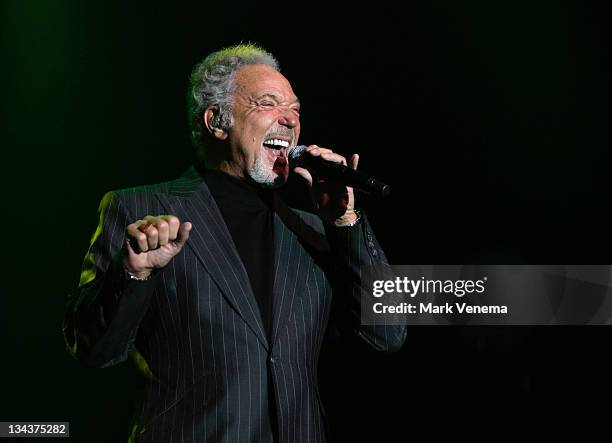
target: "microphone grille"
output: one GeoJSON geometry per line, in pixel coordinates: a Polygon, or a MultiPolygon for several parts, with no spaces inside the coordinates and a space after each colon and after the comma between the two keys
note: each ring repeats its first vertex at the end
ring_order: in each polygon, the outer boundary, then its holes
{"type": "Polygon", "coordinates": [[[288,155],[290,163],[291,162],[299,161],[297,160],[300,158],[304,151],[307,147],[306,145],[297,145],[290,151],[288,155]]]}

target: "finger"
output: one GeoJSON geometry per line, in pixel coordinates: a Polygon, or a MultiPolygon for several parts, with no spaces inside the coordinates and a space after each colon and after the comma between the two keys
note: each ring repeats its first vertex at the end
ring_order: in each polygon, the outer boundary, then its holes
{"type": "Polygon", "coordinates": [[[181,224],[178,230],[178,234],[176,240],[176,244],[182,247],[189,237],[189,233],[193,227],[191,222],[186,222],[181,224]]]}
{"type": "MultiPolygon", "coordinates": [[[[154,233],[153,228],[157,230],[157,247],[162,246],[168,243],[168,239],[170,235],[170,226],[166,219],[161,215],[156,217],[150,216],[145,217],[145,222],[151,225],[144,229],[140,226],[140,230],[144,232],[145,234],[154,233]]],[[[150,244],[148,249],[153,249],[150,244]]]]}
{"type": "Polygon", "coordinates": [[[146,235],[148,247],[149,250],[157,249],[158,245],[158,240],[159,234],[157,229],[155,225],[158,219],[155,216],[148,215],[143,218],[143,221],[139,224],[138,229],[146,235]]]}
{"type": "Polygon", "coordinates": [[[125,240],[125,246],[128,256],[132,256],[137,254],[140,252],[140,248],[138,246],[136,241],[132,238],[126,235],[125,240]]]}
{"type": "Polygon", "coordinates": [[[350,165],[352,169],[357,170],[358,165],[359,161],[359,154],[353,154],[350,159],[350,165]]]}
{"type": "Polygon", "coordinates": [[[146,220],[147,217],[151,217],[149,216],[148,216],[144,218],[146,219],[140,220],[136,222],[137,228],[139,230],[144,233],[146,233],[146,231],[152,224],[150,221],[146,220]]]}
{"type": "Polygon", "coordinates": [[[340,163],[346,166],[347,165],[346,158],[341,155],[336,153],[330,149],[320,147],[316,145],[310,145],[305,151],[310,155],[315,156],[319,156],[326,160],[331,161],[336,163],[340,163]]]}
{"type": "Polygon", "coordinates": [[[313,145],[309,145],[306,149],[305,153],[306,152],[311,155],[317,157],[322,154],[326,152],[335,152],[330,149],[320,147],[322,146],[313,145]]]}
{"type": "Polygon", "coordinates": [[[158,238],[158,246],[162,246],[168,243],[169,241],[169,225],[165,220],[161,219],[160,219],[156,225],[158,232],[159,237],[158,238]]]}
{"type": "Polygon", "coordinates": [[[346,158],[329,150],[327,150],[320,153],[321,158],[325,160],[330,161],[336,163],[340,163],[346,166],[347,164],[346,158]]]}
{"type": "Polygon", "coordinates": [[[311,145],[307,148],[306,148],[305,152],[314,156],[318,156],[322,155],[326,153],[334,153],[334,151],[330,149],[321,147],[316,145],[311,145]]]}
{"type": "Polygon", "coordinates": [[[313,178],[310,172],[306,169],[302,167],[296,167],[294,170],[295,173],[301,177],[307,182],[309,186],[312,186],[313,180],[313,178]]]}
{"type": "Polygon", "coordinates": [[[127,226],[126,231],[126,236],[135,253],[144,252],[148,251],[148,246],[147,237],[145,233],[138,229],[138,228],[142,221],[138,221],[127,226]]]}
{"type": "Polygon", "coordinates": [[[310,145],[306,148],[305,152],[310,155],[315,156],[319,156],[321,152],[321,148],[316,145],[310,145]]]}
{"type": "Polygon", "coordinates": [[[158,244],[159,234],[157,229],[152,223],[146,230],[145,234],[147,239],[148,247],[149,250],[153,250],[158,248],[158,244]]]}
{"type": "Polygon", "coordinates": [[[318,147],[317,150],[320,154],[330,153],[334,153],[334,151],[330,149],[326,148],[318,147]]]}
{"type": "Polygon", "coordinates": [[[168,226],[168,241],[175,241],[177,238],[180,225],[180,220],[176,216],[172,215],[164,215],[160,217],[167,222],[168,226]]]}

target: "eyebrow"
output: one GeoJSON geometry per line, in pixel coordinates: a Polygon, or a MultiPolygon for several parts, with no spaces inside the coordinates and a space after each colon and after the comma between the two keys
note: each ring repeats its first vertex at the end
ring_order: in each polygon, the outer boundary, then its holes
{"type": "MultiPolygon", "coordinates": [[[[264,98],[270,98],[278,102],[282,102],[281,101],[276,95],[268,93],[264,94],[255,98],[255,100],[260,100],[264,98]]],[[[292,105],[296,104],[299,106],[301,106],[300,100],[296,98],[293,102],[290,103],[290,105],[292,105]]]]}

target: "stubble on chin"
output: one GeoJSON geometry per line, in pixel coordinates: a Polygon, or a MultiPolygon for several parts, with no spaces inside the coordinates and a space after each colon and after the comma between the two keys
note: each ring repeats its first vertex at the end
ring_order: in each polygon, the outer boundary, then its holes
{"type": "Polygon", "coordinates": [[[255,160],[249,172],[249,175],[252,180],[260,186],[267,189],[275,189],[281,187],[285,182],[285,178],[273,171],[272,165],[269,165],[267,161],[265,152],[261,151],[255,160]]]}

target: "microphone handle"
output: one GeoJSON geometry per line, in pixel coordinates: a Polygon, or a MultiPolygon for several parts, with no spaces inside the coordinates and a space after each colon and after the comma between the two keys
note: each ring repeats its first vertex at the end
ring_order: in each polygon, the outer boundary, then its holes
{"type": "Polygon", "coordinates": [[[337,179],[346,185],[365,192],[384,197],[390,193],[390,186],[386,184],[374,177],[339,163],[328,161],[321,158],[307,155],[302,155],[299,162],[307,168],[309,167],[320,174],[330,178],[337,179]]]}

